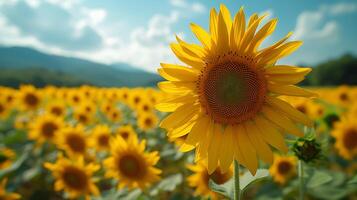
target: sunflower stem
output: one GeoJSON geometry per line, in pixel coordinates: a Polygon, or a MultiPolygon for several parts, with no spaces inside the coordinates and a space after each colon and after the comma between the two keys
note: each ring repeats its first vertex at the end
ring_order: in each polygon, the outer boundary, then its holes
{"type": "Polygon", "coordinates": [[[299,187],[300,185],[299,190],[299,200],[303,200],[304,198],[304,175],[303,162],[304,161],[300,160],[298,162],[298,169],[299,183],[300,181],[299,187]]]}
{"type": "Polygon", "coordinates": [[[234,200],[240,200],[241,198],[240,182],[239,165],[238,161],[236,160],[234,160],[234,200]]]}

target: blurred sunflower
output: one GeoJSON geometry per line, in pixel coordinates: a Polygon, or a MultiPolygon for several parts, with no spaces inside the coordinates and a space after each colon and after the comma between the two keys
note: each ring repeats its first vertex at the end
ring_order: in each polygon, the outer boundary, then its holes
{"type": "Polygon", "coordinates": [[[334,138],[336,139],[335,146],[335,147],[338,151],[340,155],[346,159],[352,160],[353,158],[357,156],[357,122],[355,117],[343,117],[341,121],[337,122],[334,124],[334,128],[331,133],[334,138]]]}
{"type": "Polygon", "coordinates": [[[126,141],[120,136],[116,136],[111,142],[111,156],[104,161],[104,165],[106,168],[106,172],[105,176],[109,178],[115,178],[119,180],[118,188],[128,187],[130,189],[135,188],[139,188],[143,189],[160,179],[159,175],[162,171],[153,166],[158,162],[159,158],[158,152],[151,152],[149,153],[145,152],[146,140],[139,142],[136,136],[126,141]]]}
{"type": "Polygon", "coordinates": [[[85,125],[87,125],[93,122],[94,118],[92,113],[88,113],[84,108],[80,107],[76,109],[75,108],[74,117],[78,123],[85,125]]]}
{"type": "Polygon", "coordinates": [[[7,178],[6,180],[6,178],[4,179],[0,182],[0,199],[3,200],[16,200],[21,198],[21,195],[20,195],[16,193],[10,193],[6,191],[7,178]]]}
{"type": "Polygon", "coordinates": [[[195,195],[203,196],[204,198],[219,199],[219,194],[214,192],[209,189],[209,180],[211,179],[217,184],[223,184],[228,181],[232,177],[233,173],[233,171],[231,168],[225,173],[222,172],[219,167],[212,173],[210,174],[208,173],[206,165],[204,162],[198,162],[197,164],[193,165],[189,165],[186,167],[195,173],[193,174],[187,178],[188,183],[190,187],[196,188],[195,191],[195,195]]]}
{"type": "Polygon", "coordinates": [[[77,106],[81,104],[84,98],[82,95],[82,94],[75,90],[71,90],[73,91],[70,91],[68,96],[69,100],[68,98],[70,104],[73,106],[77,106]]]}
{"type": "Polygon", "coordinates": [[[37,109],[41,102],[41,99],[40,95],[34,86],[26,85],[20,87],[19,96],[20,102],[23,109],[28,110],[32,110],[37,109]]]}
{"type": "Polygon", "coordinates": [[[129,96],[130,100],[129,98],[129,104],[133,109],[137,108],[138,104],[139,106],[140,104],[144,98],[144,96],[142,96],[142,94],[139,90],[138,88],[136,91],[132,91],[128,94],[130,94],[129,96]]]}
{"type": "Polygon", "coordinates": [[[165,92],[176,96],[166,99],[155,107],[159,110],[165,112],[173,112],[161,122],[160,126],[168,130],[168,137],[179,137],[188,134],[185,143],[196,146],[196,160],[208,159],[208,172],[212,174],[219,164],[223,172],[227,171],[233,160],[237,160],[254,174],[258,166],[257,156],[267,163],[272,163],[273,155],[269,145],[283,151],[288,151],[281,131],[303,137],[303,132],[294,124],[298,122],[310,126],[314,125],[312,121],[288,103],[279,98],[279,95],[310,97],[315,94],[294,85],[302,80],[312,70],[308,68],[302,68],[286,65],[274,65],[277,61],[295,51],[303,43],[299,41],[284,42],[290,37],[291,33],[273,45],[264,49],[258,50],[262,41],[274,31],[278,19],[273,19],[268,22],[259,30],[256,30],[265,16],[252,15],[246,25],[244,12],[241,8],[232,21],[229,11],[225,6],[221,5],[219,14],[212,8],[210,22],[210,34],[198,25],[191,24],[191,29],[203,46],[190,44],[183,41],[177,37],[178,44],[171,44],[171,49],[180,60],[190,67],[171,64],[161,64],[162,68],[158,70],[161,76],[168,80],[157,85],[164,92],[165,92]]]}
{"type": "Polygon", "coordinates": [[[88,141],[89,146],[91,146],[95,148],[98,151],[108,150],[110,146],[109,142],[111,137],[111,132],[110,128],[106,125],[97,125],[92,131],[92,132],[88,141]]]}
{"type": "Polygon", "coordinates": [[[72,157],[82,156],[86,155],[87,150],[88,146],[87,136],[85,132],[84,127],[80,125],[73,126],[75,127],[70,126],[63,128],[59,135],[60,135],[59,139],[57,143],[57,144],[59,148],[64,150],[67,154],[68,155],[72,157]]]}
{"type": "Polygon", "coordinates": [[[4,169],[8,167],[12,164],[16,157],[16,153],[12,150],[8,148],[0,148],[0,170],[4,169]]]}
{"type": "Polygon", "coordinates": [[[0,119],[3,119],[7,117],[9,112],[9,108],[8,107],[4,102],[3,100],[0,100],[0,119]]]}
{"type": "Polygon", "coordinates": [[[128,125],[121,126],[117,129],[116,133],[120,136],[125,140],[127,140],[133,137],[136,137],[137,134],[136,133],[132,126],[130,124],[126,124],[128,125]]]}
{"type": "Polygon", "coordinates": [[[108,119],[112,122],[120,122],[122,119],[122,114],[120,110],[116,108],[117,109],[114,109],[108,113],[106,114],[108,115],[106,115],[108,119]]]}
{"type": "Polygon", "coordinates": [[[28,133],[28,135],[29,139],[34,140],[39,144],[41,144],[45,142],[55,142],[58,137],[59,133],[64,126],[63,118],[59,118],[49,114],[45,114],[43,115],[37,116],[34,120],[34,122],[30,124],[30,129],[28,133]]]}
{"type": "Polygon", "coordinates": [[[139,104],[137,109],[139,113],[149,113],[153,112],[153,103],[151,102],[147,99],[144,100],[139,104]]]}
{"type": "Polygon", "coordinates": [[[158,120],[157,116],[153,113],[140,113],[137,120],[137,124],[141,130],[147,131],[156,127],[158,122],[158,120]]]}
{"type": "Polygon", "coordinates": [[[79,157],[78,159],[74,160],[70,160],[60,155],[57,159],[55,163],[50,163],[48,162],[44,164],[45,168],[51,171],[56,180],[53,188],[57,191],[61,191],[63,190],[68,193],[71,199],[78,198],[81,196],[85,196],[86,199],[90,199],[91,194],[98,196],[100,192],[97,187],[94,183],[94,181],[92,177],[94,173],[100,169],[99,165],[91,163],[85,163],[83,157],[79,157]]]}
{"type": "Polygon", "coordinates": [[[51,103],[47,105],[46,110],[49,113],[55,116],[60,117],[64,117],[66,114],[66,108],[65,104],[61,101],[52,101],[51,103]]]}
{"type": "Polygon", "coordinates": [[[297,162],[295,157],[293,156],[284,156],[274,155],[274,161],[272,165],[270,166],[269,171],[274,180],[275,181],[280,184],[284,184],[291,178],[296,175],[296,168],[297,162]]]}

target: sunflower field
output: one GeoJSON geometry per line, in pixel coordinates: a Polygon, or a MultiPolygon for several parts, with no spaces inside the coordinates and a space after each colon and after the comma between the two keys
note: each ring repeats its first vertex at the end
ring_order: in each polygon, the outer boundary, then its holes
{"type": "MultiPolygon", "coordinates": [[[[155,110],[154,104],[166,96],[153,88],[98,88],[86,86],[78,88],[63,88],[47,87],[40,90],[28,85],[19,89],[1,88],[0,114],[1,118],[1,166],[0,177],[2,181],[0,194],[3,199],[64,199],[68,198],[119,199],[177,199],[224,198],[220,191],[210,190],[209,179],[222,187],[231,179],[233,172],[232,167],[224,173],[218,168],[210,176],[203,162],[194,164],[194,152],[180,153],[179,149],[187,151],[192,150],[184,144],[185,136],[174,138],[167,137],[165,131],[157,126],[165,114],[155,110]]],[[[244,195],[247,199],[278,199],[282,197],[293,199],[297,194],[299,186],[298,173],[298,158],[294,152],[304,148],[302,152],[305,164],[306,194],[310,199],[341,199],[356,196],[356,178],[357,164],[355,160],[357,153],[357,124],[355,120],[357,115],[357,105],[352,103],[357,96],[357,88],[340,87],[334,88],[313,89],[321,96],[313,101],[291,98],[286,100],[314,120],[314,128],[305,130],[307,136],[297,139],[290,137],[288,141],[289,151],[285,154],[276,153],[274,161],[271,166],[261,162],[256,177],[242,168],[241,175],[245,182],[244,195]],[[252,185],[256,180],[261,182],[252,185]]]]}
{"type": "Polygon", "coordinates": [[[33,200],[78,199],[108,200],[119,199],[129,200],[164,199],[256,199],[260,200],[291,199],[357,199],[357,87],[347,86],[316,88],[298,86],[313,69],[305,67],[277,64],[278,60],[290,54],[302,45],[302,41],[289,41],[290,33],[274,44],[265,48],[259,48],[264,39],[274,32],[278,19],[272,19],[261,25],[265,15],[254,14],[247,19],[242,7],[233,18],[223,3],[218,11],[211,9],[208,32],[196,24],[191,24],[191,29],[201,45],[188,43],[176,36],[177,43],[170,44],[172,51],[184,65],[161,63],[158,73],[165,80],[157,84],[158,88],[107,88],[84,85],[79,87],[61,87],[49,86],[38,88],[27,84],[18,88],[0,87],[0,200],[29,199],[33,200]]]}

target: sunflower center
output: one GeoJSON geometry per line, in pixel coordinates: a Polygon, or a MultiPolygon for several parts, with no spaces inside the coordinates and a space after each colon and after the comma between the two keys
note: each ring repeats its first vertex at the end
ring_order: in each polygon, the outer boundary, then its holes
{"type": "Polygon", "coordinates": [[[98,139],[98,141],[100,145],[105,147],[108,146],[109,142],[109,136],[105,134],[102,134],[98,139]]]}
{"type": "Polygon", "coordinates": [[[1,104],[0,105],[0,113],[3,113],[5,111],[5,107],[1,104]]]}
{"type": "Polygon", "coordinates": [[[47,122],[43,124],[42,127],[42,134],[47,138],[52,138],[54,135],[56,130],[58,130],[58,126],[55,124],[51,122],[47,122]]]}
{"type": "Polygon", "coordinates": [[[262,74],[248,65],[233,61],[229,61],[212,65],[208,64],[202,73],[200,78],[198,87],[200,88],[199,94],[201,103],[211,117],[217,122],[225,124],[236,124],[253,118],[263,105],[266,93],[266,84],[262,74]]]}
{"type": "Polygon", "coordinates": [[[343,140],[344,145],[347,149],[352,150],[357,148],[357,130],[355,129],[351,129],[346,132],[344,137],[343,140]]]}
{"type": "Polygon", "coordinates": [[[302,105],[298,105],[297,107],[296,105],[296,109],[305,114],[307,114],[307,110],[306,106],[302,105]]]}
{"type": "Polygon", "coordinates": [[[283,174],[284,175],[289,173],[292,168],[292,166],[290,162],[285,161],[281,161],[278,165],[278,170],[279,174],[283,174]]]}
{"type": "Polygon", "coordinates": [[[39,100],[37,96],[31,93],[27,93],[29,94],[26,94],[25,99],[26,104],[30,105],[31,106],[36,106],[38,104],[39,100]]]}
{"type": "Polygon", "coordinates": [[[120,172],[124,175],[129,178],[137,179],[141,179],[145,174],[146,170],[144,165],[143,167],[143,163],[136,157],[132,155],[123,155],[119,160],[118,165],[120,172]]]}
{"type": "Polygon", "coordinates": [[[347,101],[349,98],[347,94],[348,93],[341,93],[339,96],[340,100],[343,101],[347,101]]]}
{"type": "Polygon", "coordinates": [[[84,114],[79,114],[78,118],[79,122],[83,123],[87,123],[88,121],[88,119],[86,115],[84,114]]]}
{"type": "Polygon", "coordinates": [[[62,176],[64,183],[69,187],[76,190],[82,190],[86,189],[88,181],[87,174],[86,176],[85,172],[75,167],[67,167],[63,173],[62,176]]]}
{"type": "MultiPolygon", "coordinates": [[[[229,177],[228,173],[223,173],[218,169],[217,169],[210,175],[206,174],[208,175],[208,179],[212,179],[216,184],[222,184],[226,182],[230,179],[230,175],[229,177]]],[[[207,184],[208,182],[210,180],[207,180],[207,184]]]]}
{"type": "Polygon", "coordinates": [[[144,122],[147,127],[151,127],[153,123],[151,119],[150,118],[146,118],[144,122]]]}
{"type": "Polygon", "coordinates": [[[57,116],[61,116],[63,112],[61,108],[59,107],[54,107],[51,109],[51,113],[57,116]]]}
{"type": "Polygon", "coordinates": [[[127,140],[129,136],[129,133],[126,131],[124,131],[120,133],[121,137],[125,140],[127,140]]]}
{"type": "Polygon", "coordinates": [[[0,154],[0,164],[6,162],[8,160],[10,159],[5,155],[1,153],[0,154]]]}
{"type": "Polygon", "coordinates": [[[72,151],[79,153],[84,153],[85,151],[86,146],[85,139],[79,135],[77,134],[69,134],[66,138],[66,142],[72,151]]]}

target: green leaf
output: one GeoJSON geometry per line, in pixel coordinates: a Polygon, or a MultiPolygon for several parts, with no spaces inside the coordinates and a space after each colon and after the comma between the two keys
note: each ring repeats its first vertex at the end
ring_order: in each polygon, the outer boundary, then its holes
{"type": "Polygon", "coordinates": [[[159,183],[150,191],[150,195],[156,195],[160,192],[158,191],[173,191],[176,187],[177,185],[181,184],[183,179],[181,174],[174,174],[164,179],[159,183]]]}
{"type": "Polygon", "coordinates": [[[330,182],[333,179],[331,175],[330,176],[327,172],[319,171],[315,170],[310,179],[308,180],[307,185],[308,188],[312,188],[317,187],[330,182]]]}
{"type": "Polygon", "coordinates": [[[352,179],[348,181],[349,186],[350,185],[355,184],[357,184],[357,175],[355,175],[355,176],[351,178],[352,179]]]}
{"type": "Polygon", "coordinates": [[[240,178],[240,188],[242,191],[242,192],[248,188],[251,185],[255,183],[263,180],[269,177],[269,170],[265,169],[258,169],[255,175],[254,176],[249,172],[248,171],[243,174],[240,178]]]}
{"type": "Polygon", "coordinates": [[[132,191],[127,195],[119,198],[117,199],[128,200],[137,200],[142,193],[143,192],[139,189],[136,189],[132,191]]]}
{"type": "Polygon", "coordinates": [[[209,181],[209,188],[213,191],[222,195],[228,198],[233,199],[233,194],[234,190],[233,185],[233,178],[231,178],[231,179],[223,184],[216,184],[211,178],[209,181]]]}
{"type": "Polygon", "coordinates": [[[20,143],[25,142],[27,138],[26,139],[27,135],[26,132],[19,130],[14,130],[10,132],[3,138],[3,144],[8,145],[16,144],[20,143]]]}
{"type": "Polygon", "coordinates": [[[29,156],[30,152],[30,150],[32,147],[32,145],[27,145],[24,149],[24,150],[20,158],[19,158],[9,167],[2,170],[0,170],[0,180],[6,176],[8,174],[18,169],[29,156]]]}

